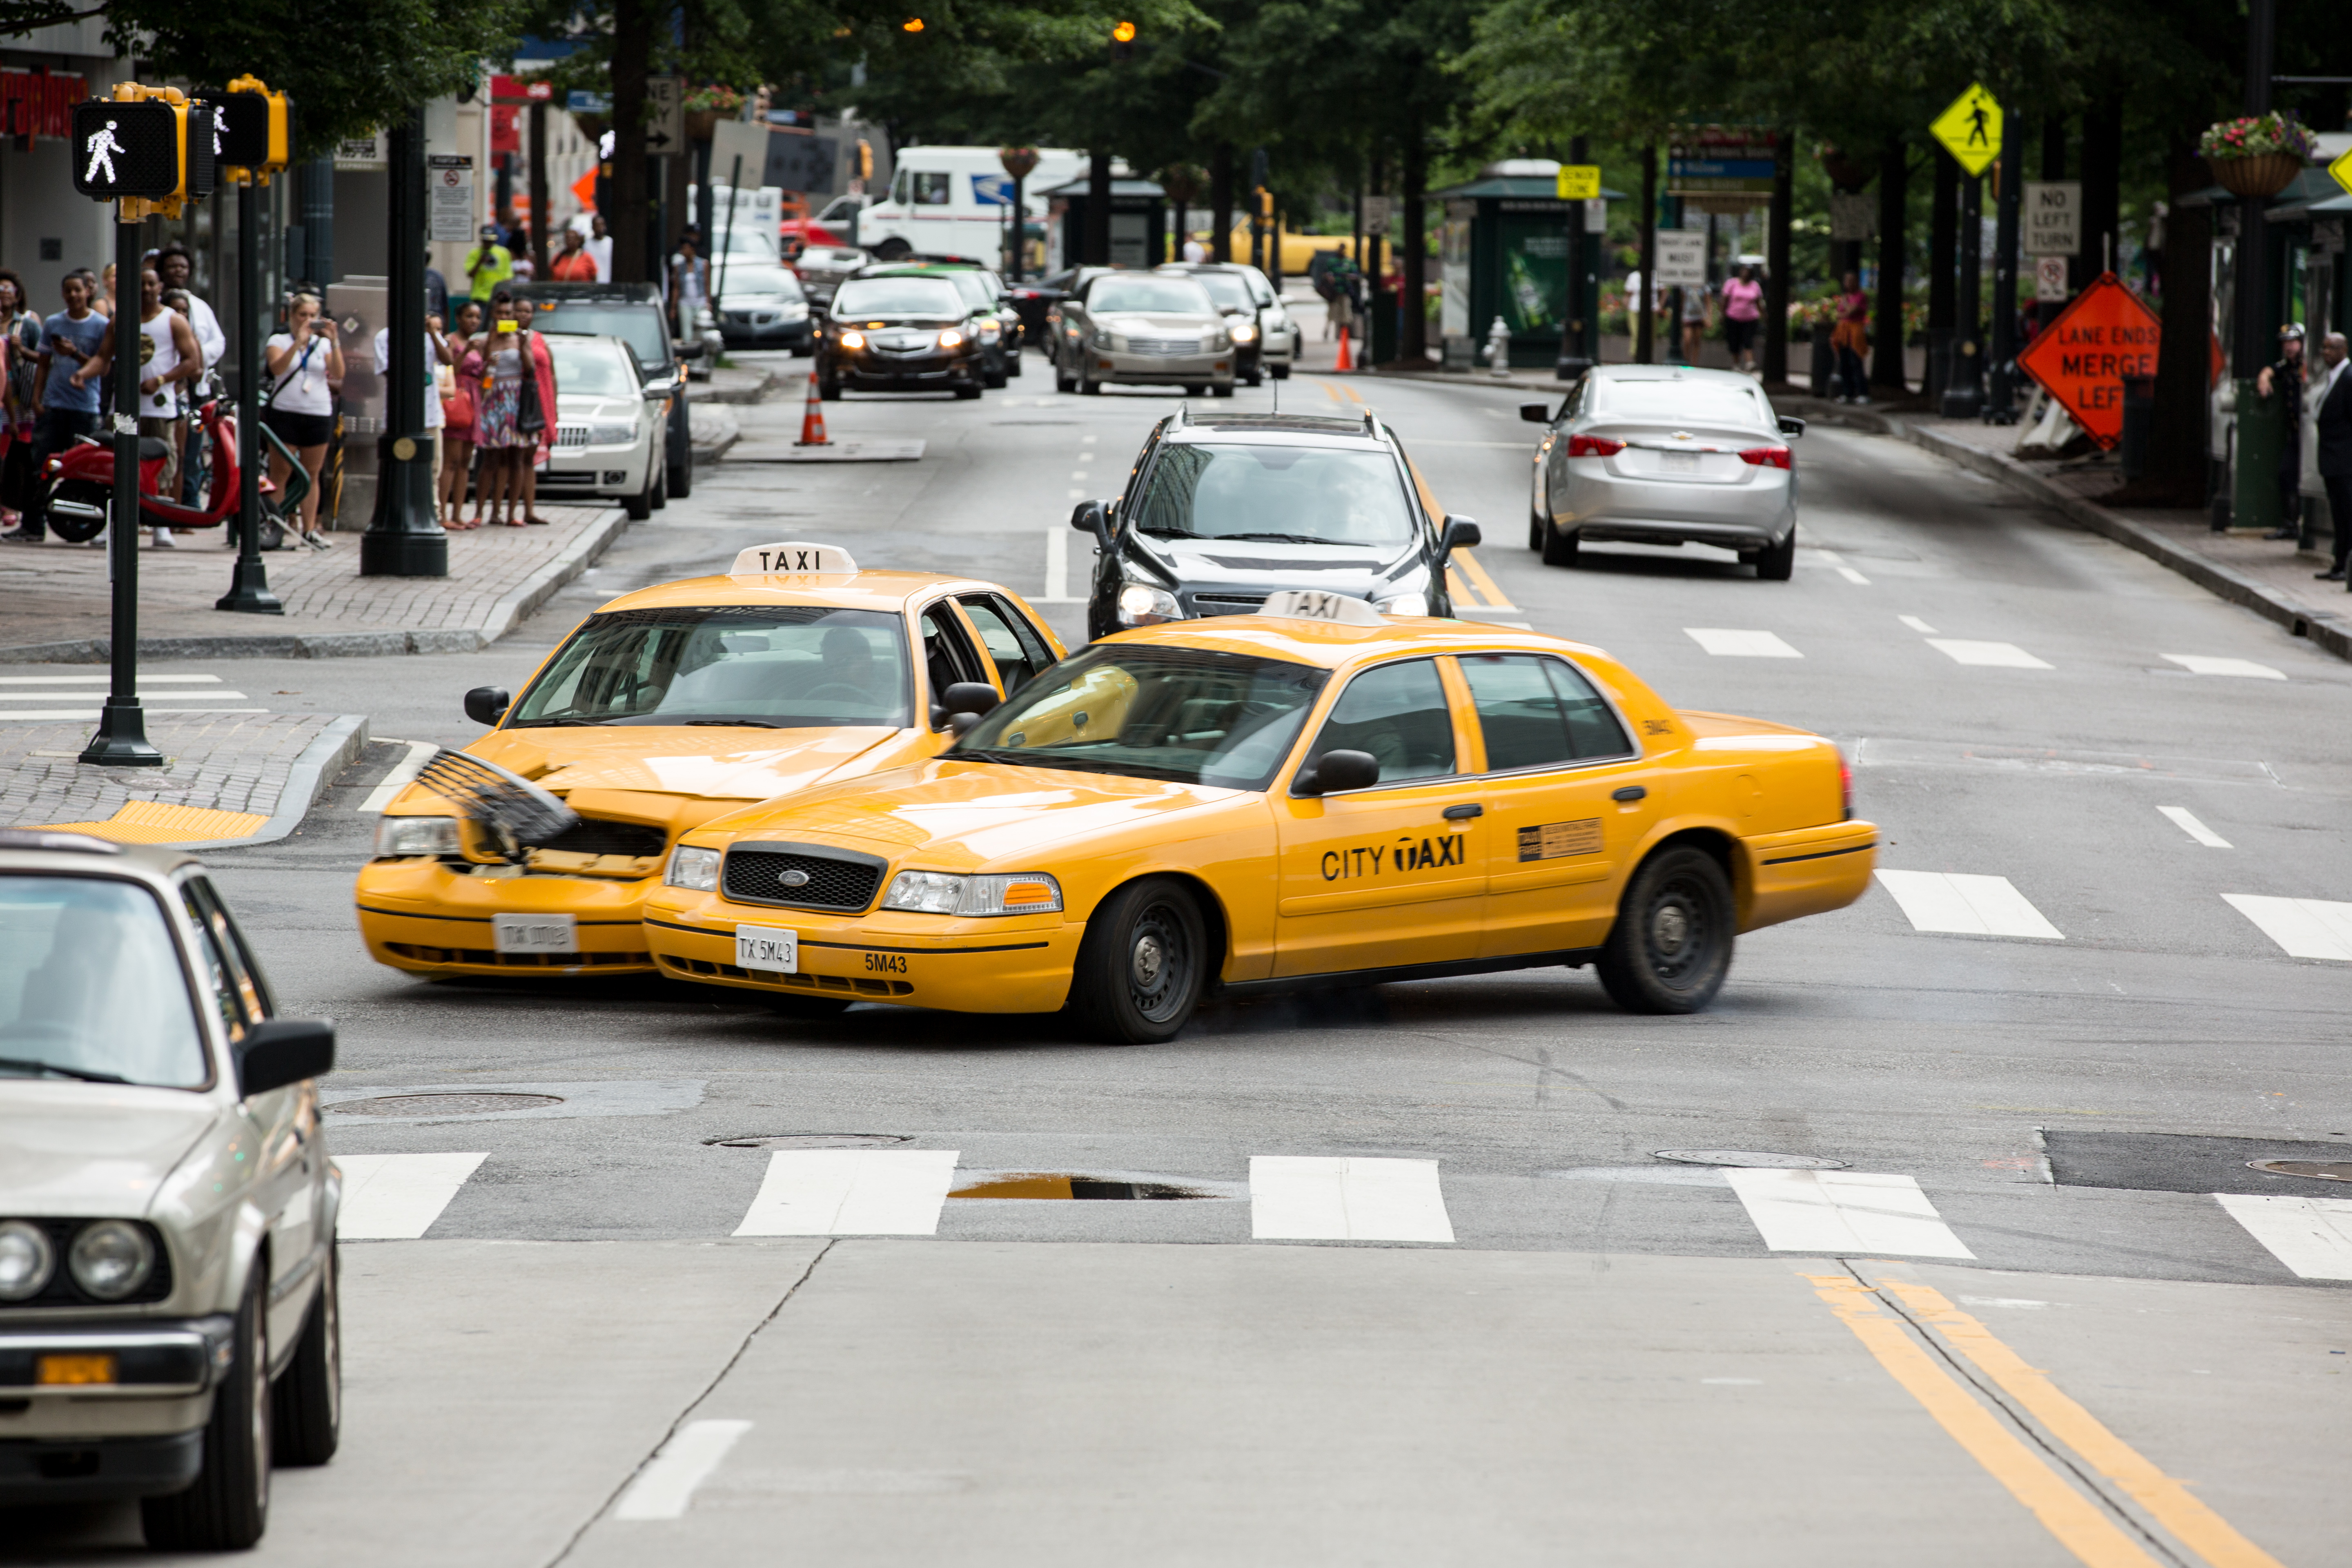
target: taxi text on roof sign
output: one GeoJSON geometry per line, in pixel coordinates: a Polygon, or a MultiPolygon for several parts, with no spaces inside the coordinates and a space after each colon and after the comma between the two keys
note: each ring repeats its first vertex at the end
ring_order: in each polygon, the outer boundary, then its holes
{"type": "Polygon", "coordinates": [[[1980,83],[1972,85],[1930,124],[1930,132],[1972,176],[1979,175],[1999,157],[2002,144],[2002,111],[1998,100],[1980,83]]]}
{"type": "Polygon", "coordinates": [[[740,552],[729,569],[729,575],[751,575],[823,574],[854,574],[859,569],[848,552],[835,546],[804,542],[783,542],[748,548],[740,552]]]}
{"type": "Polygon", "coordinates": [[[2047,390],[2102,449],[2112,449],[2121,437],[2124,379],[2156,375],[2161,324],[2157,315],[2111,273],[2102,275],[2044,330],[2035,335],[2017,359],[2019,367],[2047,390]]]}
{"type": "Polygon", "coordinates": [[[1270,595],[1260,610],[1260,615],[1368,626],[1381,626],[1390,624],[1381,613],[1366,601],[1349,595],[1309,590],[1286,590],[1270,595]]]}

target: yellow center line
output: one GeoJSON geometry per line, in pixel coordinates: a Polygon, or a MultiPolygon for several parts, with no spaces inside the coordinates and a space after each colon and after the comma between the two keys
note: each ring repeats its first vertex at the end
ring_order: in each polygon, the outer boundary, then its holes
{"type": "Polygon", "coordinates": [[[1465,599],[1474,605],[1481,605],[1483,602],[1460,574],[1450,563],[1445,573],[1449,594],[1457,598],[1465,599]]]}
{"type": "Polygon", "coordinates": [[[1318,383],[1335,404],[1343,401],[1338,384],[1318,378],[1318,383]]]}
{"type": "Polygon", "coordinates": [[[1454,552],[1451,561],[1462,568],[1475,584],[1487,606],[1501,609],[1516,608],[1477,559],[1472,550],[1465,549],[1454,552]]]}
{"type": "Polygon", "coordinates": [[[1885,1310],[1875,1293],[1850,1276],[1806,1276],[1822,1298],[1880,1363],[1981,1467],[2043,1524],[2087,1568],[2159,1568],[2156,1560],[1997,1418],[1912,1338],[1902,1321],[1885,1310]]]}
{"type": "Polygon", "coordinates": [[[1889,1279],[1879,1283],[2013,1397],[2057,1437],[2148,1510],[2164,1526],[2216,1568],[2283,1568],[2279,1561],[2245,1538],[2212,1509],[2120,1438],[1972,1316],[1962,1311],[1930,1286],[1889,1279]]]}

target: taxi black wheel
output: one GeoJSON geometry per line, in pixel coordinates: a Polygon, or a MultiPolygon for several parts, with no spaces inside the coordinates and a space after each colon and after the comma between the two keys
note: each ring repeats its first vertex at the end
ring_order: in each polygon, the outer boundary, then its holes
{"type": "Polygon", "coordinates": [[[264,1300],[265,1263],[256,1257],[232,1330],[231,1356],[215,1394],[212,1415],[203,1430],[201,1468],[192,1485],[179,1493],[142,1500],[142,1531],[149,1547],[160,1550],[230,1551],[250,1548],[266,1529],[270,1480],[272,1399],[268,1377],[264,1300]]]}
{"type": "Polygon", "coordinates": [[[1118,1045],[1160,1043],[1177,1035],[1196,1007],[1207,976],[1206,924],[1192,893],[1173,879],[1159,878],[1130,884],[1108,897],[1091,917],[1075,964],[1069,1012],[1089,1035],[1118,1045]]]}
{"type": "Polygon", "coordinates": [[[1579,548],[1579,537],[1572,532],[1563,533],[1552,521],[1546,519],[1540,523],[1541,532],[1540,549],[1543,564],[1554,566],[1572,566],[1576,564],[1579,548]]]}
{"type": "Polygon", "coordinates": [[[331,1244],[320,1288],[312,1301],[293,1361],[273,1386],[272,1436],[274,1461],[293,1468],[328,1464],[339,1447],[341,1400],[339,1252],[331,1244]]]}
{"type": "Polygon", "coordinates": [[[848,1001],[832,997],[783,993],[766,994],[762,999],[772,1013],[781,1017],[806,1021],[818,1021],[835,1018],[847,1010],[850,1005],[848,1001]]]}
{"type": "Polygon", "coordinates": [[[1669,847],[1651,857],[1635,871],[1620,903],[1618,917],[1595,966],[1607,994],[1624,1011],[1645,1014],[1687,1014],[1703,1008],[1713,999],[1727,975],[1733,952],[1735,920],[1731,889],[1721,865],[1704,850],[1686,846],[1669,847]]]}

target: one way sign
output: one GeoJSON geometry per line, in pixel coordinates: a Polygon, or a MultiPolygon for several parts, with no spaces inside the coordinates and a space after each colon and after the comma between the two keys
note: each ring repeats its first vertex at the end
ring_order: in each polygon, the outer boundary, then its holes
{"type": "Polygon", "coordinates": [[[650,113],[646,132],[646,148],[649,154],[680,153],[687,150],[684,107],[684,78],[674,75],[648,77],[647,92],[650,113]]]}

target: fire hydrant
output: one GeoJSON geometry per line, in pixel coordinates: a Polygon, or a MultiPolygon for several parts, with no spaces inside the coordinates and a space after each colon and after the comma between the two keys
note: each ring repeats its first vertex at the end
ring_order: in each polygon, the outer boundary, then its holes
{"type": "Polygon", "coordinates": [[[1490,374],[1496,378],[1508,378],[1508,352],[1511,333],[1503,317],[1496,315],[1491,325],[1485,353],[1490,363],[1490,374]]]}

